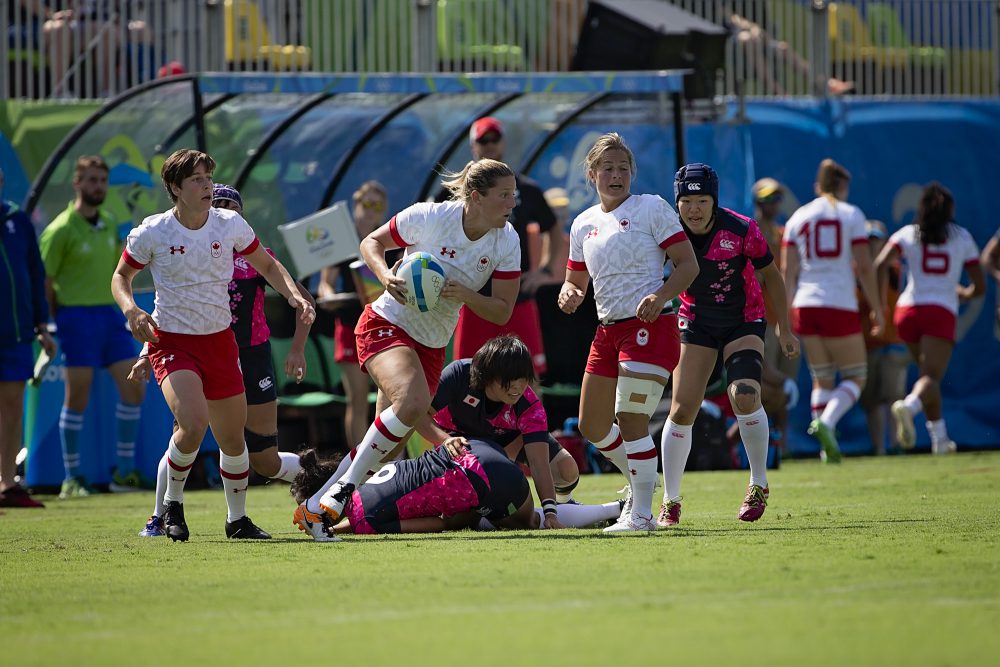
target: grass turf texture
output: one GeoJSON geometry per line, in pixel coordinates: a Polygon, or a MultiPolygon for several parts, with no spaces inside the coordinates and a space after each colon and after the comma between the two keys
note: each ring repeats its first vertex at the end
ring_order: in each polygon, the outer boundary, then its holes
{"type": "MultiPolygon", "coordinates": [[[[110,495],[66,501],[48,498],[45,510],[7,510],[0,518],[0,637],[5,665],[249,664],[480,665],[738,665],[998,665],[1000,605],[1000,511],[1000,451],[943,457],[915,456],[847,460],[841,467],[794,461],[770,475],[771,502],[761,522],[743,525],[735,519],[746,486],[745,472],[693,473],[685,477],[682,526],[650,536],[604,536],[598,530],[359,537],[332,544],[313,543],[289,525],[293,507],[284,485],[250,489],[249,515],[276,538],[260,544],[225,540],[224,502],[220,492],[189,492],[185,507],[193,538],[186,544],[136,536],[147,515],[151,494],[110,495]]],[[[618,475],[584,477],[576,495],[583,502],[608,502],[622,482],[618,475]]]]}

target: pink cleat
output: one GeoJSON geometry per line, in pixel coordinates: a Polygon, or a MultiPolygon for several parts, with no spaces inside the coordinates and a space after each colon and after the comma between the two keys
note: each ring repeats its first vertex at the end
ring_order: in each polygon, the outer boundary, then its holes
{"type": "Polygon", "coordinates": [[[749,522],[757,521],[764,513],[767,503],[769,495],[769,488],[756,485],[750,484],[745,498],[738,515],[739,520],[749,522]]]}
{"type": "Polygon", "coordinates": [[[662,502],[656,523],[659,528],[667,528],[675,526],[679,524],[681,512],[681,497],[676,500],[662,502]]]}

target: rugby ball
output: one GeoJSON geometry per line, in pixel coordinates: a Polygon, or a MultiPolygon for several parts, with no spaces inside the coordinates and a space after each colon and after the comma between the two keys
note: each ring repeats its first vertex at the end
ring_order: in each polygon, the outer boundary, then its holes
{"type": "Polygon", "coordinates": [[[431,254],[424,252],[415,252],[405,256],[401,263],[396,270],[396,276],[404,279],[406,292],[405,296],[407,305],[421,312],[428,312],[436,306],[445,281],[445,275],[443,267],[431,254]]]}

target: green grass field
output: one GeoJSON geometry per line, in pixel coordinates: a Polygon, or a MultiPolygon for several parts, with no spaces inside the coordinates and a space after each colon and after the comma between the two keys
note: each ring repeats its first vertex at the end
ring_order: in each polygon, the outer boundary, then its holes
{"type": "MultiPolygon", "coordinates": [[[[6,665],[184,665],[189,663],[299,665],[670,665],[1000,665],[1000,453],[849,459],[840,467],[793,461],[770,475],[771,501],[763,520],[746,526],[734,519],[746,484],[745,472],[693,473],[685,477],[683,527],[646,536],[604,536],[597,530],[521,533],[457,533],[427,536],[349,537],[342,543],[317,544],[301,536],[290,523],[293,506],[284,485],[250,489],[249,514],[276,539],[261,543],[233,543],[223,538],[224,502],[220,492],[190,492],[185,505],[192,538],[187,544],[137,537],[153,498],[150,494],[105,496],[64,502],[48,497],[46,510],[8,510],[0,518],[0,655],[6,665]]],[[[612,500],[622,479],[606,475],[584,478],[577,496],[586,503],[612,500]]]]}

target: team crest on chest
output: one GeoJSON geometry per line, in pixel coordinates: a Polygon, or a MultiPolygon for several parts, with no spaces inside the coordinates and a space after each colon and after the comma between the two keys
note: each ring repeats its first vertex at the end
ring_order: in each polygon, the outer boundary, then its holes
{"type": "Polygon", "coordinates": [[[623,232],[627,232],[631,231],[631,223],[628,218],[624,218],[619,221],[619,231],[623,232]]]}
{"type": "Polygon", "coordinates": [[[463,399],[463,403],[464,403],[472,407],[476,407],[480,404],[480,399],[474,396],[470,395],[465,395],[467,396],[463,399]]]}
{"type": "Polygon", "coordinates": [[[484,272],[489,268],[490,262],[489,257],[483,256],[479,258],[476,266],[476,270],[480,272],[484,272]]]}
{"type": "Polygon", "coordinates": [[[222,246],[221,242],[217,240],[213,240],[211,244],[211,253],[213,258],[218,258],[222,256],[222,246]]]}
{"type": "Polygon", "coordinates": [[[636,333],[636,343],[640,346],[646,346],[649,342],[649,331],[645,328],[640,328],[636,333]]]}

